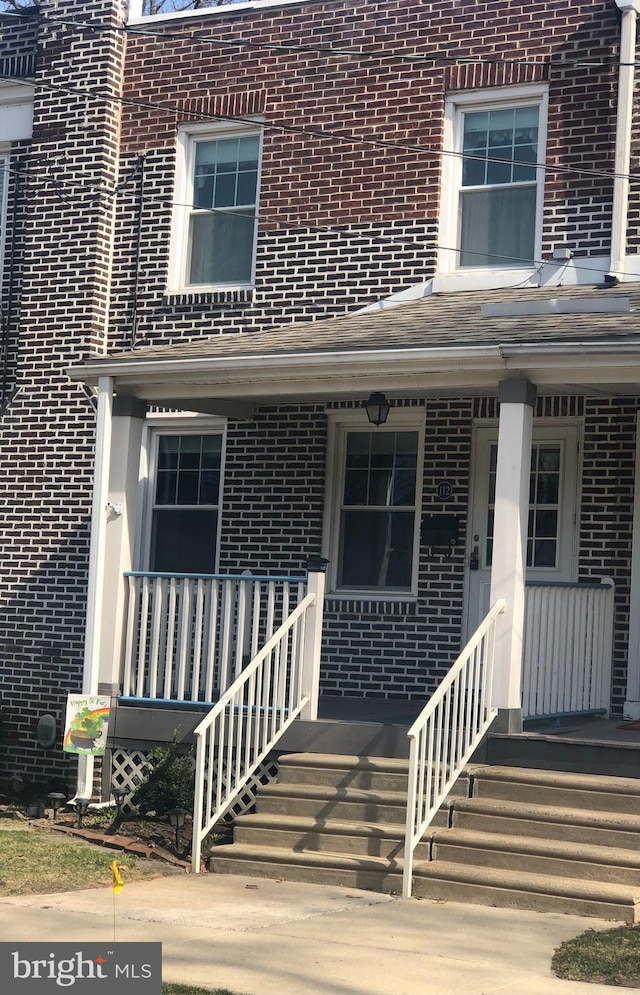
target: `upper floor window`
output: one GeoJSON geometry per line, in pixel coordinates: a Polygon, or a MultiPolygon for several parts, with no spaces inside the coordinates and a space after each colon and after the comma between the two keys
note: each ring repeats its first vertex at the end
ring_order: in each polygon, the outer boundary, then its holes
{"type": "Polygon", "coordinates": [[[546,125],[546,91],[540,87],[524,86],[501,91],[468,92],[453,94],[447,104],[447,123],[445,149],[454,153],[443,156],[443,212],[441,236],[443,272],[474,268],[533,268],[540,257],[546,125]]]}
{"type": "Polygon", "coordinates": [[[253,283],[256,239],[261,140],[259,132],[242,130],[211,132],[210,126],[207,134],[199,128],[186,130],[181,136],[179,149],[171,289],[247,287],[253,283]]]}

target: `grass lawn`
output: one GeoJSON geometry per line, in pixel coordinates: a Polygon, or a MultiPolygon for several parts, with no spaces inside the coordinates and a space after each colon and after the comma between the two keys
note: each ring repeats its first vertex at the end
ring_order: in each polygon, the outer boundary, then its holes
{"type": "Polygon", "coordinates": [[[126,882],[160,876],[165,868],[159,862],[143,860],[112,850],[96,847],[78,840],[72,842],[47,833],[24,829],[0,830],[0,897],[73,891],[112,885],[112,861],[116,859],[126,882]]]}
{"type": "MultiPolygon", "coordinates": [[[[31,829],[0,829],[0,897],[73,891],[113,885],[112,862],[116,858],[125,883],[156,877],[164,872],[165,866],[159,862],[140,859],[114,850],[97,847],[77,839],[69,840],[50,833],[31,829]]],[[[241,995],[226,989],[208,989],[173,983],[163,983],[162,995],[241,995]]]]}
{"type": "Polygon", "coordinates": [[[590,930],[562,944],[555,953],[552,960],[552,969],[560,978],[597,983],[640,988],[640,926],[622,926],[601,932],[590,930]]]}

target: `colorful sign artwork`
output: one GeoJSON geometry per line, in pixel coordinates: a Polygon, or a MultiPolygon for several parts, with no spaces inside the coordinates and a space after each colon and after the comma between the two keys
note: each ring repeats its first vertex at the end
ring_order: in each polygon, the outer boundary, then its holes
{"type": "Polygon", "coordinates": [[[105,751],[110,707],[110,697],[100,696],[69,694],[67,704],[64,739],[63,746],[64,751],[84,755],[103,755],[105,751]]]}

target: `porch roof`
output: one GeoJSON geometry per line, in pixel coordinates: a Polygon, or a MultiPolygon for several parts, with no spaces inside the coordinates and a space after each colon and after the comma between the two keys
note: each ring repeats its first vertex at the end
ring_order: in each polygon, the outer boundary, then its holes
{"type": "Polygon", "coordinates": [[[548,391],[592,392],[606,385],[611,391],[635,392],[640,382],[640,282],[613,287],[533,288],[431,295],[409,303],[328,319],[293,323],[266,331],[224,334],[90,357],[69,371],[71,378],[95,384],[101,376],[114,377],[116,392],[167,405],[202,399],[196,410],[217,410],[204,399],[224,399],[256,403],[288,399],[325,399],[338,396],[360,397],[377,388],[389,393],[430,394],[464,390],[477,393],[495,391],[497,381],[509,376],[526,376],[548,391]]]}

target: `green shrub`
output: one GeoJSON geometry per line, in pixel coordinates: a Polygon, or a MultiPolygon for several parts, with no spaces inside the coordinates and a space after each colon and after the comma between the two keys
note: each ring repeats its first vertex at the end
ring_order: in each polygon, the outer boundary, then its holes
{"type": "Polygon", "coordinates": [[[133,802],[143,816],[153,811],[160,816],[166,815],[173,808],[183,808],[192,813],[194,801],[194,779],[193,750],[185,753],[179,743],[175,741],[168,745],[157,747],[149,757],[146,775],[132,797],[133,802]]]}

